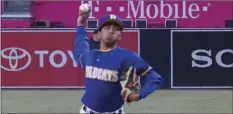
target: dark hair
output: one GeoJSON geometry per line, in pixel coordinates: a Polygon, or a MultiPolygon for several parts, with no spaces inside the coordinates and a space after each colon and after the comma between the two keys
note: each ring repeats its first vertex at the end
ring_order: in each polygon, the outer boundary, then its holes
{"type": "Polygon", "coordinates": [[[97,34],[99,31],[99,29],[95,29],[94,32],[94,34],[97,34]]]}

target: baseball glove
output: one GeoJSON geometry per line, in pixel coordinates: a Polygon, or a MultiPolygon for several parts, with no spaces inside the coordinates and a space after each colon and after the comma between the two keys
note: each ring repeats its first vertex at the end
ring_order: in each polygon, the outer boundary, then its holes
{"type": "Polygon", "coordinates": [[[138,92],[139,91],[141,87],[140,83],[140,79],[138,75],[137,77],[136,70],[136,68],[135,68],[131,66],[132,67],[127,68],[123,74],[121,78],[121,81],[120,82],[122,87],[121,94],[123,98],[126,102],[130,103],[129,99],[128,101],[128,97],[131,93],[135,92],[138,92]]]}

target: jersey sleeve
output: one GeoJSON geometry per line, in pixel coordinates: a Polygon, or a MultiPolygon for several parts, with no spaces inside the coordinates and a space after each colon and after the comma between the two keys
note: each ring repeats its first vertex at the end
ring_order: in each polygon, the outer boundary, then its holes
{"type": "Polygon", "coordinates": [[[126,63],[124,67],[128,67],[132,66],[136,68],[137,70],[137,75],[139,76],[143,76],[147,74],[151,69],[152,71],[152,67],[137,54],[137,53],[132,52],[128,55],[130,56],[127,56],[125,63],[126,63]]]}
{"type": "Polygon", "coordinates": [[[77,29],[75,39],[73,51],[73,55],[74,59],[75,60],[77,64],[79,64],[83,67],[85,67],[86,63],[87,54],[89,51],[89,45],[88,40],[87,33],[84,27],[85,26],[78,26],[77,29]]]}

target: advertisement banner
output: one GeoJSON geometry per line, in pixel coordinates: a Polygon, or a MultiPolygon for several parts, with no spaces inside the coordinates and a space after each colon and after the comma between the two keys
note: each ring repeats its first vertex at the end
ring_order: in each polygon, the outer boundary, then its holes
{"type": "Polygon", "coordinates": [[[224,0],[220,1],[212,0],[134,0],[136,1],[130,0],[111,0],[107,1],[107,0],[103,1],[99,0],[85,0],[81,1],[42,1],[39,3],[40,5],[33,6],[31,9],[32,15],[33,13],[34,18],[51,20],[59,22],[63,22],[65,26],[75,26],[76,24],[77,13],[80,3],[88,3],[92,7],[92,11],[89,19],[99,19],[103,16],[107,14],[115,14],[119,16],[123,19],[132,20],[134,25],[135,25],[136,20],[146,20],[148,24],[155,24],[161,27],[165,22],[166,19],[176,19],[179,27],[186,28],[194,28],[198,27],[204,28],[221,27],[225,27],[225,19],[233,19],[233,0],[224,0]],[[225,12],[223,13],[216,13],[218,12],[225,12]],[[60,12],[55,14],[54,12],[60,12]]]}
{"type": "Polygon", "coordinates": [[[232,46],[233,38],[232,36],[233,32],[232,30],[172,30],[171,33],[171,74],[171,88],[232,88],[233,84],[232,85],[233,75],[233,44],[232,46]]]}
{"type": "MultiPolygon", "coordinates": [[[[77,65],[73,58],[72,48],[73,48],[75,36],[75,30],[69,31],[64,30],[28,31],[23,31],[6,31],[2,32],[1,41],[1,82],[2,88],[83,88],[85,83],[84,78],[84,71],[81,67],[77,65]]],[[[139,40],[138,31],[128,31],[130,30],[124,32],[124,35],[122,39],[119,44],[120,47],[128,48],[134,51],[139,53],[139,40]]],[[[88,31],[89,37],[91,37],[92,32],[88,31]]]]}
{"type": "Polygon", "coordinates": [[[141,57],[151,65],[156,72],[162,76],[163,80],[163,84],[162,88],[165,89],[171,88],[170,87],[170,82],[171,77],[170,66],[170,34],[171,30],[169,29],[142,29],[144,30],[140,30],[140,53],[141,57]]]}

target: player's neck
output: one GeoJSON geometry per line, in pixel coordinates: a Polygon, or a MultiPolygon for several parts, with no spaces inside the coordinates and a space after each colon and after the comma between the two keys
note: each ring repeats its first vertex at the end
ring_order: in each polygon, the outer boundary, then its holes
{"type": "Polygon", "coordinates": [[[105,51],[109,51],[117,47],[117,45],[116,44],[112,45],[109,45],[109,46],[102,43],[100,43],[100,51],[107,52],[105,51]]]}

